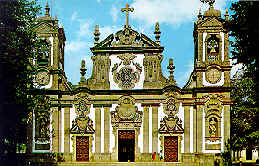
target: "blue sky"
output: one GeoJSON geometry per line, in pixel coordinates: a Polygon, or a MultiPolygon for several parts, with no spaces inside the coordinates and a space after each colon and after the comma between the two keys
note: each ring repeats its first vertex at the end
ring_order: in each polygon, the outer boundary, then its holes
{"type": "MultiPolygon", "coordinates": [[[[92,68],[91,56],[93,56],[89,48],[93,46],[94,40],[94,26],[99,25],[101,34],[100,39],[101,40],[105,39],[109,34],[114,33],[123,28],[126,21],[125,13],[120,12],[121,8],[125,7],[126,3],[129,3],[130,7],[134,7],[134,12],[130,14],[129,23],[133,29],[148,36],[153,40],[155,40],[154,31],[156,21],[160,23],[161,37],[160,36],[161,45],[165,47],[163,54],[162,69],[164,76],[168,77],[169,74],[166,68],[168,64],[168,59],[173,58],[176,68],[174,74],[176,80],[179,87],[183,87],[188,80],[190,74],[193,68],[193,25],[197,18],[198,11],[201,7],[202,12],[208,9],[208,4],[201,4],[199,0],[48,0],[52,17],[58,16],[59,24],[64,26],[65,34],[67,39],[65,49],[65,70],[68,80],[74,84],[78,83],[80,79],[80,66],[82,58],[86,60],[87,73],[86,76],[87,78],[91,76],[92,68]]],[[[231,4],[235,0],[216,0],[215,4],[215,8],[221,10],[222,15],[224,15],[226,8],[230,8],[231,4]]],[[[47,0],[38,0],[41,6],[45,7],[47,0]]]]}

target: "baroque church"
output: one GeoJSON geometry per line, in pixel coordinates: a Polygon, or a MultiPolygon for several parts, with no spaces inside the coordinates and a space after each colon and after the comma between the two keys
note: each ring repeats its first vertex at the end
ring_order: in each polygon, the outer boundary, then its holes
{"type": "Polygon", "coordinates": [[[174,67],[173,59],[169,59],[167,68],[170,74],[168,78],[163,75],[161,68],[164,47],[160,43],[161,30],[157,22],[154,27],[154,40],[132,29],[128,21],[128,15],[135,10],[128,5],[120,10],[126,13],[126,23],[121,30],[110,35],[102,41],[98,40],[101,33],[97,24],[93,32],[94,46],[90,49],[92,53],[91,58],[93,65],[92,74],[90,78],[85,77],[88,62],[82,60],[80,69],[81,79],[77,85],[68,84],[64,69],[64,51],[66,38],[63,27],[58,27],[58,18],[52,18],[49,13],[50,9],[47,4],[45,8],[45,15],[37,19],[37,24],[34,29],[38,36],[47,44],[41,48],[41,58],[33,59],[32,63],[37,69],[34,75],[36,89],[43,90],[46,97],[33,113],[33,122],[28,134],[31,141],[28,148],[32,154],[51,154],[55,153],[59,155],[59,165],[76,165],[83,162],[92,165],[102,162],[121,165],[121,162],[149,165],[155,164],[160,165],[213,165],[219,161],[220,153],[226,149],[225,144],[230,135],[230,73],[231,67],[229,57],[229,34],[224,25],[228,20],[228,10],[222,19],[221,11],[214,9],[212,0],[208,10],[199,14],[193,28],[194,54],[194,68],[184,88],[179,88],[174,78],[174,67]],[[48,113],[46,117],[41,116],[41,111],[48,113]],[[156,157],[152,159],[154,151],[156,157]]]}

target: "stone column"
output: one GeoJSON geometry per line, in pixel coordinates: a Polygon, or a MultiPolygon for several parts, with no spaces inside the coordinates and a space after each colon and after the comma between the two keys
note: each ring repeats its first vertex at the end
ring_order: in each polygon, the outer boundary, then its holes
{"type": "Polygon", "coordinates": [[[97,153],[101,153],[101,109],[102,108],[98,107],[96,108],[95,109],[95,152],[97,153]]]}
{"type": "Polygon", "coordinates": [[[149,153],[149,108],[148,106],[144,106],[143,122],[143,152],[145,153],[149,153]]]}
{"type": "Polygon", "coordinates": [[[197,152],[202,152],[202,144],[203,138],[202,140],[203,126],[203,120],[202,116],[203,110],[201,105],[198,105],[197,108],[197,118],[196,116],[197,122],[196,121],[197,129],[196,127],[197,131],[197,140],[196,138],[197,144],[196,143],[197,148],[197,152]]]}
{"type": "Polygon", "coordinates": [[[152,106],[152,152],[158,152],[158,106],[152,106]]]}
{"type": "Polygon", "coordinates": [[[65,109],[64,107],[64,151],[65,153],[69,153],[70,151],[70,131],[69,133],[70,129],[70,107],[66,107],[65,109]]]}
{"type": "Polygon", "coordinates": [[[190,106],[184,106],[184,153],[190,153],[190,106]]]}
{"type": "Polygon", "coordinates": [[[110,108],[108,107],[104,107],[104,153],[109,153],[110,141],[110,136],[109,138],[110,134],[110,108]]]}

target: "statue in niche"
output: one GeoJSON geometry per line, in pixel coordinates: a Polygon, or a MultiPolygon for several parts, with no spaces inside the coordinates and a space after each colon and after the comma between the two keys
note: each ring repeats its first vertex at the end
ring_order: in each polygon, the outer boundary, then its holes
{"type": "Polygon", "coordinates": [[[216,137],[217,129],[217,119],[213,117],[212,117],[209,122],[209,131],[210,137],[216,137]]]}

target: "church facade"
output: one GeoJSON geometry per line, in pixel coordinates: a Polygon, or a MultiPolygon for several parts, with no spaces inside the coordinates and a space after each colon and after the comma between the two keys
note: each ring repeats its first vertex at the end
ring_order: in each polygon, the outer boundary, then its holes
{"type": "Polygon", "coordinates": [[[161,68],[164,47],[160,45],[160,28],[158,22],[154,28],[154,40],[132,29],[128,22],[128,13],[134,10],[127,5],[121,10],[126,12],[127,18],[126,23],[121,30],[110,35],[102,41],[98,41],[100,34],[98,25],[95,26],[94,37],[94,47],[91,47],[93,68],[91,77],[85,79],[86,67],[89,62],[82,60],[80,72],[82,77],[77,85],[72,85],[67,82],[64,70],[64,51],[66,38],[63,27],[59,27],[57,18],[50,17],[47,5],[45,16],[38,19],[35,30],[42,40],[47,43],[42,52],[41,58],[31,60],[38,70],[34,73],[36,89],[44,90],[46,98],[39,106],[40,110],[34,110],[32,126],[29,135],[31,139],[30,149],[32,153],[58,153],[61,157],[60,164],[68,162],[74,163],[81,162],[91,163],[98,162],[158,162],[165,163],[170,162],[180,165],[191,165],[195,163],[214,164],[218,154],[225,151],[225,143],[230,135],[230,72],[231,68],[229,58],[229,38],[228,31],[224,26],[228,19],[228,12],[223,19],[219,10],[215,10],[211,2],[209,9],[203,15],[199,13],[198,18],[194,25],[193,35],[194,41],[194,68],[186,85],[182,88],[178,87],[173,75],[175,67],[172,59],[169,60],[167,68],[170,74],[168,78],[164,77],[161,68]],[[41,117],[39,111],[43,109],[48,113],[48,117],[41,117]],[[46,126],[41,124],[43,120],[50,119],[46,126]],[[156,159],[152,160],[152,154],[156,152],[156,159]]]}

